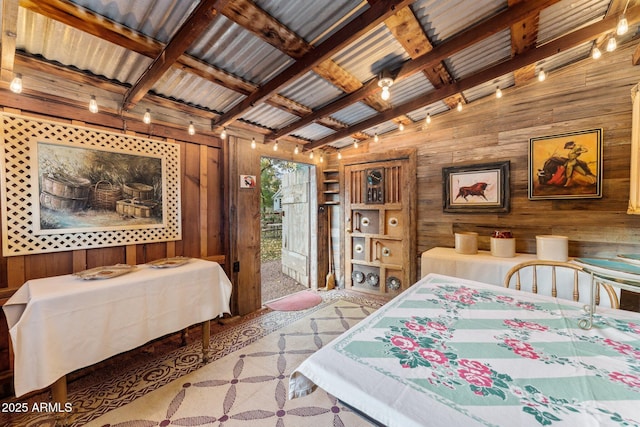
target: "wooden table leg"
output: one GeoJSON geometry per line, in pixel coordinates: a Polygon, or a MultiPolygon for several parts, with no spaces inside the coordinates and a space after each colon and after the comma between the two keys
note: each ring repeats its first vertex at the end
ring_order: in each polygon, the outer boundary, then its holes
{"type": "MultiPolygon", "coordinates": [[[[67,401],[67,385],[66,376],[63,376],[53,383],[51,387],[52,397],[53,402],[56,403],[58,408],[65,408],[67,401]]],[[[67,425],[66,420],[66,412],[61,409],[56,413],[56,425],[65,426],[67,425]]]]}
{"type": "Polygon", "coordinates": [[[209,352],[210,330],[210,321],[208,320],[202,323],[202,340],[203,362],[206,363],[209,361],[209,352]]]}

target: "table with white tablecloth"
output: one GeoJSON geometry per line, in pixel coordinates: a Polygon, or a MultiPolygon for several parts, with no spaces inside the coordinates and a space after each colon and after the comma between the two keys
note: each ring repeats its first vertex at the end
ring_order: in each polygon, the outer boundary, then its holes
{"type": "MultiPolygon", "coordinates": [[[[475,254],[461,254],[456,252],[454,248],[436,247],[421,253],[421,276],[423,277],[431,273],[439,274],[477,281],[498,286],[503,286],[506,275],[512,267],[523,262],[536,260],[537,256],[533,254],[516,253],[515,257],[495,257],[488,251],[479,251],[475,254]]],[[[573,271],[557,269],[558,297],[566,299],[573,299],[573,271]]],[[[579,273],[579,281],[580,301],[588,303],[590,299],[591,277],[586,273],[579,273]]],[[[549,267],[538,268],[539,292],[545,294],[550,294],[551,271],[549,267]]],[[[531,267],[524,268],[521,274],[522,290],[531,290],[532,273],[531,267]]],[[[600,306],[611,306],[608,296],[602,291],[600,306]]],[[[620,299],[620,289],[615,289],[616,294],[620,299]]]]}
{"type": "Polygon", "coordinates": [[[94,364],[115,355],[135,348],[159,337],[214,318],[228,312],[232,287],[228,278],[218,263],[191,258],[186,264],[173,268],[153,268],[149,265],[138,265],[131,273],[103,280],[84,280],[73,275],[67,275],[31,280],[22,285],[3,307],[7,320],[15,356],[14,375],[15,391],[17,396],[49,386],[72,371],[94,364]]]}
{"type": "Polygon", "coordinates": [[[290,374],[289,397],[302,399],[317,387],[386,427],[515,426],[640,426],[640,373],[637,368],[640,355],[640,314],[599,307],[592,330],[584,330],[579,327],[580,321],[589,317],[583,304],[447,276],[429,274],[400,295],[310,356],[290,374]]]}

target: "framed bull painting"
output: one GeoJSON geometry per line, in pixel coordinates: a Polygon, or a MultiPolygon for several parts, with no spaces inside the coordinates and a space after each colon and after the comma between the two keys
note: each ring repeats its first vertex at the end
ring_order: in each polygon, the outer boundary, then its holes
{"type": "Polygon", "coordinates": [[[591,129],[550,136],[531,138],[529,148],[528,186],[529,200],[544,199],[602,198],[602,129],[591,129]]]}
{"type": "Polygon", "coordinates": [[[510,161],[492,163],[449,167],[443,168],[443,206],[444,212],[459,213],[507,213],[509,209],[509,179],[510,161]]]}

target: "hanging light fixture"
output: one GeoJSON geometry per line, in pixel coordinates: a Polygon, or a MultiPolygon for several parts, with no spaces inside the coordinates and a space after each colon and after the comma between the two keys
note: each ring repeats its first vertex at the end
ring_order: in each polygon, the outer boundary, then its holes
{"type": "Polygon", "coordinates": [[[606,51],[609,52],[613,52],[617,47],[617,42],[613,34],[610,34],[606,47],[606,51]]]}
{"type": "Polygon", "coordinates": [[[253,149],[257,148],[256,147],[256,143],[255,138],[252,138],[251,147],[253,149]]]}
{"type": "Polygon", "coordinates": [[[394,81],[389,72],[384,69],[380,74],[378,82],[378,86],[382,88],[381,97],[385,101],[389,99],[390,95],[389,88],[393,85],[394,81]]]}
{"type": "Polygon", "coordinates": [[[320,157],[319,161],[322,163],[324,162],[324,156],[322,151],[320,157]]]}
{"type": "Polygon", "coordinates": [[[220,136],[222,139],[226,139],[227,135],[226,127],[225,129],[224,127],[220,135],[220,136]]]}
{"type": "Polygon", "coordinates": [[[375,133],[374,136],[374,142],[377,142],[375,143],[379,142],[379,137],[377,133],[375,133]]]}
{"type": "Polygon", "coordinates": [[[89,105],[89,111],[92,113],[98,113],[99,108],[98,107],[97,101],[94,95],[91,95],[89,105]]]}
{"type": "Polygon", "coordinates": [[[314,154],[313,151],[310,151],[309,158],[312,159],[314,158],[314,154]]]}
{"type": "Polygon", "coordinates": [[[458,112],[462,111],[462,102],[459,100],[457,104],[457,111],[460,111],[458,112]]]}
{"type": "Polygon", "coordinates": [[[337,157],[340,161],[342,159],[342,155],[340,151],[338,151],[337,157]]]}
{"type": "Polygon", "coordinates": [[[399,131],[404,131],[405,127],[403,123],[401,121],[398,126],[399,131]]]}
{"type": "Polygon", "coordinates": [[[278,141],[275,141],[274,145],[273,146],[273,151],[278,151],[278,141]]]}
{"type": "Polygon", "coordinates": [[[188,131],[189,135],[195,135],[195,128],[192,121],[191,121],[188,127],[188,131]]]}
{"type": "Polygon", "coordinates": [[[299,147],[300,146],[296,145],[294,150],[294,154],[297,154],[295,155],[299,154],[299,147]]]}
{"type": "Polygon", "coordinates": [[[598,59],[602,56],[602,52],[600,50],[597,46],[593,46],[595,47],[592,50],[592,58],[594,59],[598,59]]]}
{"type": "Polygon", "coordinates": [[[151,117],[150,110],[148,109],[146,109],[146,111],[144,114],[143,118],[143,122],[146,124],[150,124],[151,122],[151,117]]]}
{"type": "Polygon", "coordinates": [[[502,96],[502,92],[499,86],[498,86],[496,90],[496,91],[495,95],[497,99],[500,99],[502,96]]]}
{"type": "Polygon", "coordinates": [[[546,74],[543,68],[541,68],[538,74],[538,80],[541,82],[545,80],[546,78],[546,74]]]}
{"type": "Polygon", "coordinates": [[[626,18],[626,13],[629,2],[629,0],[627,0],[625,4],[625,7],[622,14],[619,19],[616,29],[616,33],[620,36],[625,34],[628,30],[628,22],[626,18]]]}
{"type": "Polygon", "coordinates": [[[359,146],[358,141],[356,140],[354,140],[353,147],[357,149],[359,146]]]}
{"type": "Polygon", "coordinates": [[[431,124],[432,120],[431,115],[430,117],[430,113],[428,113],[425,119],[425,121],[427,124],[431,124]]]}
{"type": "Polygon", "coordinates": [[[16,73],[10,85],[10,90],[14,93],[18,94],[22,92],[23,87],[22,76],[20,73],[16,73]]]}

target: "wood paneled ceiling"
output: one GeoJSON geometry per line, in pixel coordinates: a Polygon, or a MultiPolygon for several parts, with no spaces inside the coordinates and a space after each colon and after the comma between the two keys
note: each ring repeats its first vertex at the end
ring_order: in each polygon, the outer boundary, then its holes
{"type": "MultiPolygon", "coordinates": [[[[531,82],[543,66],[564,67],[588,57],[595,46],[602,47],[624,11],[631,29],[618,43],[636,43],[640,15],[640,0],[368,0],[307,1],[303,0],[138,0],[1,0],[2,16],[0,89],[8,106],[27,106],[7,90],[15,72],[24,75],[25,89],[20,96],[32,102],[43,99],[85,109],[88,96],[95,95],[101,104],[101,113],[128,122],[141,120],[141,113],[150,108],[164,126],[186,130],[187,123],[195,123],[201,135],[219,134],[224,128],[259,134],[265,143],[281,140],[293,141],[308,150],[329,146],[337,147],[395,130],[400,123],[407,125],[494,93],[497,86],[504,90],[531,82]],[[394,77],[390,100],[382,100],[378,81],[383,69],[394,77]]],[[[638,49],[630,62],[636,66],[640,56],[638,49]]]]}

